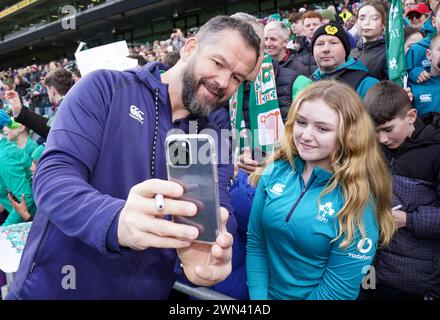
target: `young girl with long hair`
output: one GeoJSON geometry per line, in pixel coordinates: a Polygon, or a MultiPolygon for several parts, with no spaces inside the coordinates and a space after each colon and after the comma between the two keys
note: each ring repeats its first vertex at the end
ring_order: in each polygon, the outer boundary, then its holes
{"type": "Polygon", "coordinates": [[[250,299],[356,299],[362,280],[373,260],[377,246],[388,244],[395,230],[394,222],[391,214],[392,194],[390,175],[379,148],[372,122],[356,92],[347,85],[334,81],[319,81],[300,93],[291,108],[285,126],[285,131],[277,149],[265,165],[250,177],[251,183],[257,186],[248,228],[247,257],[247,273],[250,299]]]}

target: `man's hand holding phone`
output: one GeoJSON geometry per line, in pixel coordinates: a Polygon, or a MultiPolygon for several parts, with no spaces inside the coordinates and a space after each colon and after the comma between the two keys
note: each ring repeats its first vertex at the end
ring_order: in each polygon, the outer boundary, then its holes
{"type": "Polygon", "coordinates": [[[122,210],[120,215],[118,227],[118,239],[121,246],[128,247],[137,250],[144,250],[150,247],[161,248],[181,248],[189,246],[193,240],[197,238],[198,234],[197,228],[191,226],[180,224],[163,219],[165,214],[174,216],[178,215],[183,216],[194,216],[197,212],[197,208],[193,203],[175,199],[183,195],[183,189],[179,184],[165,180],[151,179],[134,186],[130,191],[125,206],[122,210]],[[163,209],[157,209],[156,204],[155,195],[159,193],[163,195],[164,199],[163,204],[163,209]]]}
{"type": "Polygon", "coordinates": [[[190,281],[197,285],[211,285],[224,279],[231,273],[232,241],[232,235],[226,231],[226,224],[229,215],[226,209],[221,208],[221,231],[218,235],[214,244],[194,242],[198,235],[198,228],[163,219],[164,215],[181,216],[191,217],[196,215],[197,209],[193,203],[176,199],[183,195],[184,191],[180,185],[171,181],[151,179],[134,186],[130,191],[126,204],[121,212],[118,225],[119,245],[137,250],[144,250],[151,247],[158,248],[176,248],[183,265],[185,273],[190,281]],[[155,194],[162,194],[164,198],[163,209],[159,210],[156,205],[155,194]]]}
{"type": "Polygon", "coordinates": [[[210,286],[224,280],[231,273],[232,267],[232,262],[231,264],[233,238],[231,234],[226,231],[226,224],[229,217],[229,213],[225,208],[221,207],[221,230],[218,235],[214,244],[210,244],[198,242],[193,242],[189,247],[177,249],[177,252],[181,261],[186,276],[193,284],[201,286],[210,286]]]}
{"type": "Polygon", "coordinates": [[[24,194],[21,197],[21,203],[18,199],[12,192],[8,191],[8,198],[12,206],[17,213],[21,216],[24,221],[29,221],[31,218],[31,214],[29,213],[24,194]]]}

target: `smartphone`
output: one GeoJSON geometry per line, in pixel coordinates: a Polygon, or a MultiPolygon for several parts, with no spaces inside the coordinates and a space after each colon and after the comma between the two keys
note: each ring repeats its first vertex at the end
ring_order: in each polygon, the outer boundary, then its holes
{"type": "Polygon", "coordinates": [[[173,216],[175,223],[187,224],[196,227],[199,231],[199,236],[196,241],[207,243],[214,243],[220,231],[220,208],[218,184],[217,163],[217,158],[215,142],[212,137],[206,134],[171,134],[166,139],[166,163],[168,180],[179,183],[184,188],[184,195],[178,199],[194,203],[197,208],[197,214],[192,217],[173,216]]]}
{"type": "Polygon", "coordinates": [[[7,193],[11,196],[14,201],[20,203],[20,201],[18,199],[10,190],[6,189],[7,193]]]}

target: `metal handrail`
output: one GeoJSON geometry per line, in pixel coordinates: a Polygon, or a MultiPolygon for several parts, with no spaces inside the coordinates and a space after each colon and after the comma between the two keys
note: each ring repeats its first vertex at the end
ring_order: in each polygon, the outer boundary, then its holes
{"type": "MultiPolygon", "coordinates": [[[[236,300],[235,298],[228,296],[205,287],[192,287],[188,285],[178,281],[176,281],[173,286],[174,290],[181,292],[195,298],[199,300],[236,300]]],[[[7,273],[6,276],[7,280],[7,284],[2,288],[0,295],[4,300],[12,284],[14,277],[15,273],[7,273]]]]}
{"type": "Polygon", "coordinates": [[[173,286],[173,289],[183,293],[200,300],[236,300],[236,299],[226,295],[220,293],[208,288],[202,287],[192,287],[183,283],[176,281],[173,286]]]}

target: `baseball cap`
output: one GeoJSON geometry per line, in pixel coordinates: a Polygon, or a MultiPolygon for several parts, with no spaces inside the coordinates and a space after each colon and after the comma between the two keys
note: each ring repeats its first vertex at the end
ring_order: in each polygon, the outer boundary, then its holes
{"type": "Polygon", "coordinates": [[[407,13],[407,15],[412,12],[416,12],[423,15],[424,14],[428,14],[430,13],[430,9],[425,4],[421,3],[420,3],[415,6],[410,8],[410,9],[407,13]]]}

